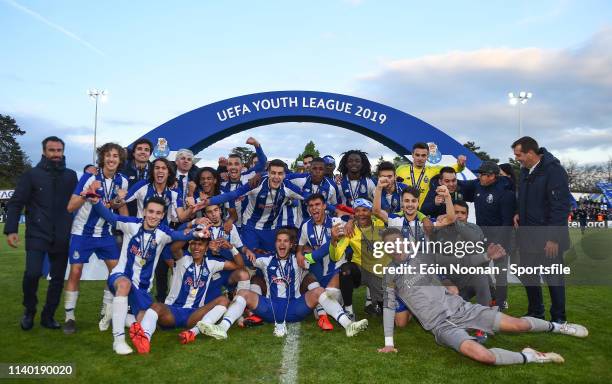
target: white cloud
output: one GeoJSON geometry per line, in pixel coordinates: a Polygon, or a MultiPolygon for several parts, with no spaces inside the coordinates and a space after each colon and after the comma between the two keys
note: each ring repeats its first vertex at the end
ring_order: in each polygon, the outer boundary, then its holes
{"type": "Polygon", "coordinates": [[[548,50],[536,48],[490,48],[471,51],[458,51],[416,58],[391,60],[383,64],[377,72],[358,77],[359,92],[362,96],[383,102],[416,116],[441,129],[461,142],[468,140],[476,141],[483,149],[504,160],[511,155],[509,146],[518,136],[518,110],[508,105],[507,92],[524,90],[533,92],[534,96],[522,109],[523,133],[532,136],[549,149],[571,156],[580,163],[599,161],[601,153],[612,153],[612,49],[612,28],[606,28],[577,48],[558,50],[548,50]]]}

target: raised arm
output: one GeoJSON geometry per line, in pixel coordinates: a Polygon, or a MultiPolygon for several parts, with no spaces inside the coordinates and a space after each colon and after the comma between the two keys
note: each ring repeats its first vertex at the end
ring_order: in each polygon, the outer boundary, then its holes
{"type": "Polygon", "coordinates": [[[381,205],[383,189],[389,185],[389,180],[386,178],[381,178],[376,186],[374,194],[373,205],[372,213],[386,224],[388,221],[388,213],[382,209],[382,203],[381,205]]]}
{"type": "Polygon", "coordinates": [[[245,184],[232,191],[217,195],[213,197],[208,200],[208,205],[220,205],[227,202],[234,200],[241,196],[245,195],[253,189],[249,184],[245,184]]]}

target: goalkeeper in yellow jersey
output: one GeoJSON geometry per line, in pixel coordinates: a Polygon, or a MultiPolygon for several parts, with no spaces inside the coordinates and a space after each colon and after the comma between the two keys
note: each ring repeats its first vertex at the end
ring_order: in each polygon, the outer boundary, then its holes
{"type": "MultiPolygon", "coordinates": [[[[409,186],[413,186],[418,187],[420,191],[419,208],[421,207],[430,187],[430,182],[433,177],[438,174],[443,165],[426,165],[427,160],[430,152],[428,144],[423,142],[418,142],[413,145],[412,152],[413,164],[407,164],[399,166],[396,171],[397,176],[403,179],[403,183],[409,186]]],[[[451,167],[458,173],[465,169],[466,158],[463,154],[457,157],[457,163],[451,167]]]]}

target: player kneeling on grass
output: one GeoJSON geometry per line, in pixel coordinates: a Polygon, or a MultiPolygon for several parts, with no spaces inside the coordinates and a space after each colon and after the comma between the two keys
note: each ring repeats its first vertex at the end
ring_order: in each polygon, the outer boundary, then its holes
{"type": "Polygon", "coordinates": [[[138,320],[142,319],[143,315],[153,302],[149,292],[154,275],[154,271],[164,247],[175,240],[190,240],[204,235],[200,232],[191,231],[185,234],[181,231],[174,231],[160,223],[165,214],[167,204],[163,198],[155,196],[147,201],[144,207],[144,218],[140,219],[132,217],[120,216],[113,213],[102,204],[97,197],[89,198],[98,214],[117,229],[123,232],[123,242],[118,264],[112,270],[107,283],[114,296],[112,303],[112,327],[114,339],[113,350],[119,354],[130,354],[132,350],[125,341],[125,325],[129,305],[132,313],[138,320]]]}
{"type": "Polygon", "coordinates": [[[329,296],[324,289],[320,287],[307,291],[303,296],[300,292],[300,286],[304,272],[299,266],[296,257],[292,252],[295,242],[293,231],[286,229],[279,229],[275,236],[276,253],[263,255],[249,261],[263,272],[267,286],[267,296],[263,296],[246,289],[240,289],[219,325],[198,323],[202,333],[220,339],[227,339],[227,331],[231,325],[242,313],[246,306],[267,322],[275,324],[274,336],[282,337],[287,334],[286,322],[299,322],[306,318],[312,311],[318,303],[346,329],[346,335],[350,337],[367,328],[368,321],[366,319],[356,322],[351,321],[338,302],[329,296]]]}
{"type": "MultiPolygon", "coordinates": [[[[412,258],[405,254],[393,252],[393,261],[387,266],[395,271],[401,271],[402,266],[413,266],[413,273],[386,273],[384,277],[384,305],[383,318],[385,341],[385,346],[377,351],[384,353],[396,352],[393,341],[394,320],[396,307],[395,303],[396,297],[403,302],[425,329],[433,333],[438,344],[447,346],[472,359],[482,363],[494,365],[504,365],[530,363],[564,363],[564,358],[555,352],[542,353],[530,348],[524,348],[520,353],[498,348],[487,349],[467,333],[467,329],[480,329],[490,334],[497,332],[545,332],[560,333],[577,337],[586,337],[589,333],[583,325],[565,323],[561,324],[530,317],[515,318],[502,313],[492,308],[464,301],[460,296],[449,294],[436,276],[419,273],[419,264],[428,264],[433,259],[441,265],[458,261],[454,256],[436,255],[418,255],[412,258]]],[[[505,252],[502,247],[496,244],[490,244],[486,254],[477,254],[465,256],[461,262],[477,265],[488,260],[495,260],[505,256],[505,252]]],[[[383,241],[395,243],[401,236],[401,230],[390,227],[383,235],[383,241]]]]}
{"type": "Polygon", "coordinates": [[[148,353],[150,349],[150,341],[158,323],[162,328],[192,328],[179,333],[180,343],[185,344],[193,342],[199,333],[196,323],[215,324],[225,312],[229,304],[229,300],[211,285],[214,274],[223,270],[232,271],[232,278],[239,280],[238,287],[249,289],[249,276],[247,271],[239,268],[243,265],[240,254],[235,250],[235,258],[239,258],[241,262],[227,261],[222,261],[206,258],[209,242],[209,238],[198,238],[190,241],[189,248],[190,253],[178,259],[174,267],[170,291],[165,303],[154,303],[147,309],[141,322],[134,322],[130,328],[130,336],[139,353],[148,353]]]}

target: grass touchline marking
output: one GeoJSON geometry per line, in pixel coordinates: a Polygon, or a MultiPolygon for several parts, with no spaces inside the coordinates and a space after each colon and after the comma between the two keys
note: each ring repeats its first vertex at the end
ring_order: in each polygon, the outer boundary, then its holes
{"type": "Polygon", "coordinates": [[[300,323],[289,323],[287,326],[288,330],[283,349],[283,355],[281,368],[280,381],[281,384],[290,384],[297,383],[298,371],[299,349],[300,323]]]}

